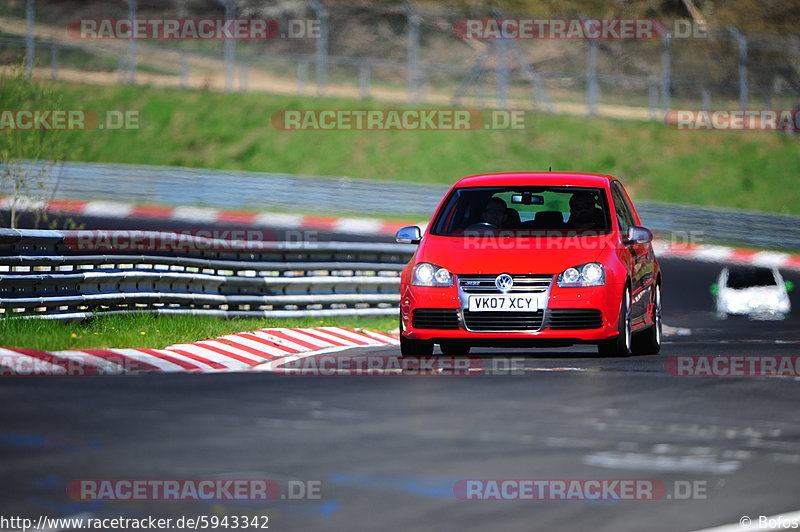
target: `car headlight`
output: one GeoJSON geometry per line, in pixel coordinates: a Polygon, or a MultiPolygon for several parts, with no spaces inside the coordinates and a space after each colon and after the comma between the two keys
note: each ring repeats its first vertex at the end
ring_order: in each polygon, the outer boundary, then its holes
{"type": "Polygon", "coordinates": [[[559,287],[576,287],[601,286],[605,284],[605,271],[603,265],[599,263],[593,262],[569,268],[560,274],[557,279],[557,283],[559,287]]]}
{"type": "Polygon", "coordinates": [[[413,274],[412,285],[417,286],[444,287],[450,287],[453,283],[453,275],[446,269],[430,263],[423,262],[416,265],[413,274]]]}

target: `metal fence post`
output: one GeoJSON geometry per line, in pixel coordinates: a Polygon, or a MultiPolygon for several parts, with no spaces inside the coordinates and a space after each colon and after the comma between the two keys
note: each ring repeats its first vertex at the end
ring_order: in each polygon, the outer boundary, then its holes
{"type": "Polygon", "coordinates": [[[51,44],[51,81],[57,81],[59,74],[59,44],[54,41],[51,44]]]}
{"type": "Polygon", "coordinates": [[[188,63],[185,51],[181,51],[180,62],[180,84],[182,88],[186,88],[188,84],[188,63]]]}
{"type": "Polygon", "coordinates": [[[311,4],[319,23],[320,32],[316,44],[316,70],[317,92],[317,96],[322,96],[326,93],[328,60],[327,59],[328,37],[328,13],[323,4],[318,0],[312,0],[311,4]]]}
{"type": "Polygon", "coordinates": [[[597,60],[597,56],[598,44],[596,39],[588,39],[587,60],[587,114],[590,116],[595,116],[597,111],[598,97],[597,60]]]}
{"type": "Polygon", "coordinates": [[[297,94],[302,96],[305,92],[308,81],[309,73],[309,62],[304,60],[300,60],[297,65],[297,94]]]}
{"type": "MultiPolygon", "coordinates": [[[[501,33],[500,39],[493,41],[496,57],[497,102],[498,107],[504,109],[508,109],[508,78],[509,74],[508,67],[508,61],[509,43],[506,33],[501,33]]],[[[492,9],[491,14],[499,21],[503,16],[502,12],[498,9],[492,9]]]]}
{"type": "MultiPolygon", "coordinates": [[[[233,87],[235,52],[235,41],[231,39],[225,39],[224,44],[225,79],[225,92],[230,92],[233,88],[233,87]]],[[[234,0],[220,0],[224,6],[225,10],[225,19],[234,19],[236,6],[234,0]]]]}
{"type": "MultiPolygon", "coordinates": [[[[137,59],[137,46],[135,37],[132,30],[128,42],[128,82],[134,85],[136,81],[137,59]]],[[[128,17],[132,24],[136,18],[137,12],[136,0],[127,0],[128,6],[128,17]]]]}
{"type": "Polygon", "coordinates": [[[503,34],[501,38],[495,41],[495,47],[497,66],[496,70],[497,88],[497,104],[500,109],[508,109],[508,43],[503,34]]]}
{"type": "Polygon", "coordinates": [[[662,39],[661,67],[662,71],[662,112],[667,113],[671,106],[671,68],[670,45],[671,35],[665,30],[662,39]]]}
{"type": "MultiPolygon", "coordinates": [[[[528,61],[518,44],[515,40],[504,40],[505,45],[511,52],[514,56],[520,69],[524,72],[531,84],[534,102],[540,102],[548,112],[552,113],[554,108],[547,94],[541,77],[534,68],[528,61]]],[[[504,17],[503,12],[497,8],[492,8],[491,13],[493,17],[500,18],[504,17]]]]}
{"type": "Polygon", "coordinates": [[[370,94],[370,67],[367,65],[361,65],[359,68],[359,83],[360,97],[363,99],[369,98],[370,94]]]}
{"type": "Polygon", "coordinates": [[[648,110],[649,118],[653,120],[657,120],[658,98],[658,89],[656,80],[651,80],[648,86],[648,110]]]}
{"type": "Polygon", "coordinates": [[[26,5],[26,41],[25,64],[25,73],[27,76],[31,76],[34,63],[34,56],[35,50],[34,45],[34,0],[27,0],[26,5]]]}
{"type": "Polygon", "coordinates": [[[239,64],[239,88],[240,92],[247,92],[248,81],[249,67],[249,57],[245,57],[239,64]]]}
{"type": "Polygon", "coordinates": [[[744,110],[748,108],[748,90],[747,67],[747,39],[735,26],[729,26],[728,29],[737,41],[737,45],[739,50],[738,66],[739,72],[739,101],[740,109],[744,110]]]}
{"type": "Polygon", "coordinates": [[[419,52],[419,17],[414,11],[410,4],[405,4],[405,11],[408,23],[407,57],[408,95],[408,99],[410,103],[417,103],[419,96],[418,54],[419,52]]]}

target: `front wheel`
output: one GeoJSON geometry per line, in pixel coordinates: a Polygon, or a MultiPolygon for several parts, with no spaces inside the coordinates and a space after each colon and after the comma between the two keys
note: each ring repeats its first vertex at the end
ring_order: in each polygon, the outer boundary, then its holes
{"type": "Polygon", "coordinates": [[[431,356],[433,353],[434,343],[429,341],[417,340],[406,338],[403,333],[402,318],[400,324],[400,339],[401,357],[412,357],[431,356]]]}
{"type": "Polygon", "coordinates": [[[655,288],[652,320],[654,324],[643,331],[636,333],[633,338],[632,348],[632,352],[637,355],[646,355],[659,354],[662,341],[662,318],[661,289],[659,284],[655,288]]]}
{"type": "Polygon", "coordinates": [[[627,356],[631,354],[632,339],[631,332],[631,314],[630,291],[629,287],[626,287],[623,296],[620,309],[618,327],[618,335],[613,338],[599,342],[597,347],[599,355],[606,356],[627,356]]]}

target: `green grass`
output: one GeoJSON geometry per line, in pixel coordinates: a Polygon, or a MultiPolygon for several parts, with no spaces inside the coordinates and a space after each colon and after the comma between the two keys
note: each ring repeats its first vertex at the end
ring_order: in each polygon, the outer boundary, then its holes
{"type": "MultiPolygon", "coordinates": [[[[628,186],[635,200],[647,199],[800,214],[800,188],[796,184],[796,169],[800,167],[800,136],[761,132],[695,132],[671,130],[660,123],[537,114],[528,114],[524,130],[430,131],[278,131],[269,119],[279,109],[314,108],[384,108],[386,103],[258,94],[221,94],[194,90],[58,85],[67,108],[140,110],[142,116],[140,130],[68,132],[70,158],[81,161],[176,165],[252,171],[297,173],[450,184],[462,176],[477,173],[516,170],[547,170],[599,172],[616,175],[628,186]]],[[[270,209],[267,193],[253,203],[270,209]]],[[[309,191],[307,207],[313,208],[313,196],[325,191],[309,191]]],[[[364,212],[380,211],[379,205],[362,205],[364,212]]]]}
{"type": "Polygon", "coordinates": [[[222,320],[212,317],[188,316],[155,316],[143,314],[102,316],[81,322],[64,322],[34,319],[0,319],[0,346],[41,350],[58,350],[100,348],[161,348],[177,343],[183,343],[203,340],[227,334],[273,327],[307,327],[338,326],[352,328],[362,328],[387,331],[397,327],[397,317],[359,317],[323,318],[222,320]]]}

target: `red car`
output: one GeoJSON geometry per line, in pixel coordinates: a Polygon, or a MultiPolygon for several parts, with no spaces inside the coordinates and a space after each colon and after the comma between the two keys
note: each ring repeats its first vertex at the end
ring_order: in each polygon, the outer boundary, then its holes
{"type": "Polygon", "coordinates": [[[544,172],[488,174],[467,177],[456,183],[442,200],[423,235],[419,227],[406,227],[397,232],[397,242],[419,244],[417,251],[401,274],[400,303],[401,349],[403,356],[430,356],[436,343],[445,355],[467,354],[472,346],[521,347],[559,347],[582,343],[596,344],[600,355],[656,354],[660,349],[662,335],[661,312],[661,273],[651,245],[652,233],[643,226],[622,184],[615,177],[593,174],[544,172]]]}

